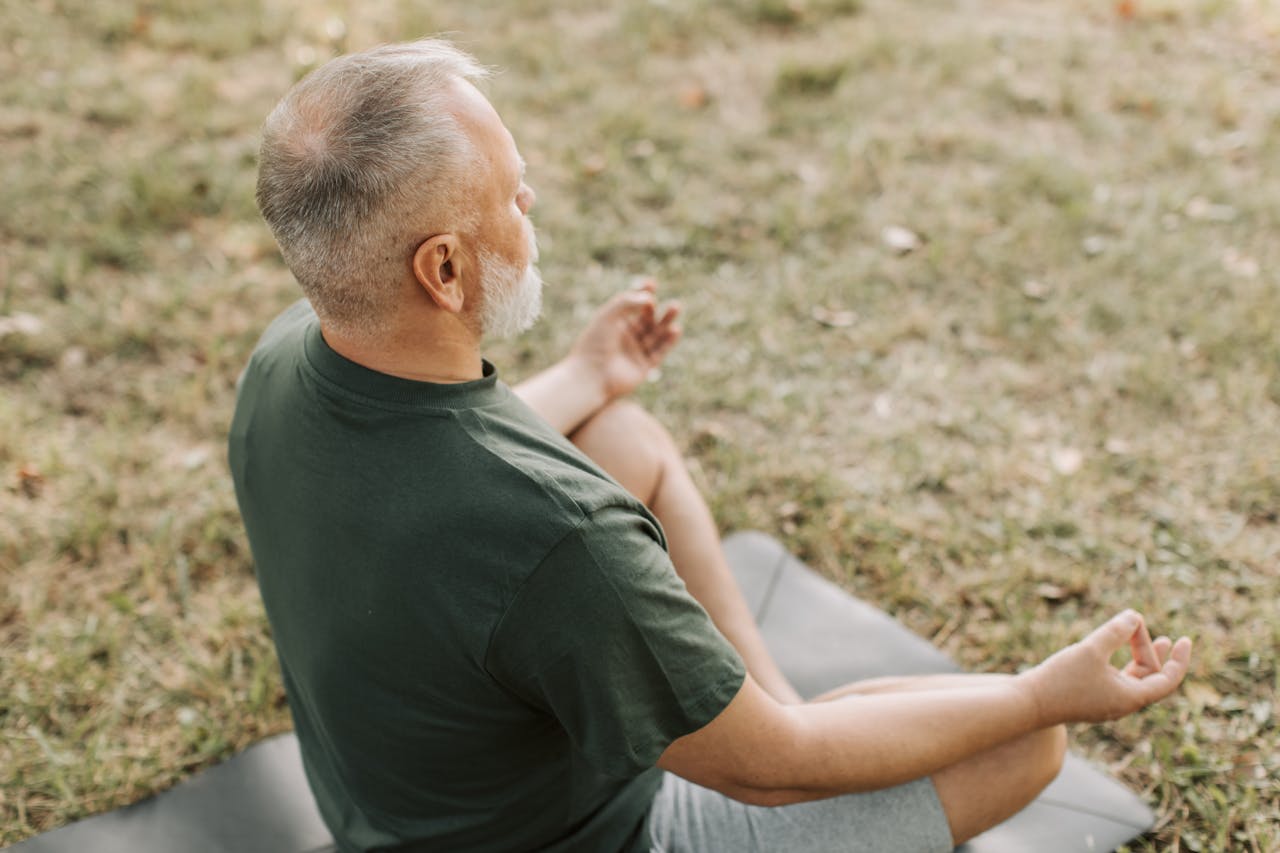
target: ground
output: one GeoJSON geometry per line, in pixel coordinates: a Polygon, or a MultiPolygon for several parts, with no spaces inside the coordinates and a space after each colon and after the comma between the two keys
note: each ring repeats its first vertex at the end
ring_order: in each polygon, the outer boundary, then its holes
{"type": "Polygon", "coordinates": [[[677,434],[725,529],[766,529],[854,593],[878,604],[972,668],[1015,672],[1127,605],[1144,610],[1157,630],[1196,637],[1194,669],[1178,697],[1115,725],[1074,728],[1074,746],[1145,794],[1161,821],[1133,850],[1280,849],[1280,747],[1276,703],[1280,638],[1280,214],[1280,8],[1270,0],[1002,0],[858,0],[377,2],[0,0],[0,383],[0,844],[158,791],[290,723],[224,459],[236,377],[264,324],[298,294],[252,204],[257,128],[291,81],[335,52],[446,30],[499,72],[488,88],[529,162],[548,285],[546,321],[528,336],[489,351],[509,381],[528,374],[564,347],[592,305],[644,274],[686,305],[687,339],[641,396],[677,434]]]}

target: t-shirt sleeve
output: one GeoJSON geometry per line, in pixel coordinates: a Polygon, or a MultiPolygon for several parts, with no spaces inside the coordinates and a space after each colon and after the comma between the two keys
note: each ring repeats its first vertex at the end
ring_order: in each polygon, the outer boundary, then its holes
{"type": "Polygon", "coordinates": [[[677,576],[652,521],[622,506],[600,509],[559,542],[521,588],[493,635],[486,663],[490,673],[509,690],[555,717],[586,762],[605,775],[626,778],[652,766],[670,742],[705,725],[717,716],[739,691],[746,673],[741,659],[677,576]]]}

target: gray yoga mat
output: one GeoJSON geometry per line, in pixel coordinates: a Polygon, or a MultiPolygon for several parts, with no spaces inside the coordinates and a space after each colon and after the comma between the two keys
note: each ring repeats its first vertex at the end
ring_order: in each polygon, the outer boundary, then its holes
{"type": "MultiPolygon", "coordinates": [[[[282,735],[262,742],[160,794],[127,807],[65,826],[6,849],[19,853],[331,853],[335,847],[316,810],[302,770],[297,744],[292,735],[282,735]]],[[[956,665],[944,654],[875,607],[855,599],[796,560],[777,541],[761,533],[739,533],[725,539],[725,550],[773,654],[801,693],[809,697],[849,681],[881,675],[957,671],[956,665]]],[[[1111,850],[1153,826],[1155,816],[1130,790],[1078,757],[1069,755],[1062,773],[1033,804],[1013,818],[960,848],[965,853],[1090,853],[1111,850]]]]}
{"type": "MultiPolygon", "coordinates": [[[[723,545],[773,656],[800,693],[808,698],[854,680],[880,676],[959,671],[946,655],[872,605],[856,599],[797,560],[776,541],[763,533],[745,532],[728,536],[723,545]]],[[[965,853],[1084,853],[1112,850],[1154,826],[1155,816],[1142,800],[1117,781],[1079,757],[1069,754],[1058,778],[1033,803],[1016,816],[958,848],[965,853]]]]}

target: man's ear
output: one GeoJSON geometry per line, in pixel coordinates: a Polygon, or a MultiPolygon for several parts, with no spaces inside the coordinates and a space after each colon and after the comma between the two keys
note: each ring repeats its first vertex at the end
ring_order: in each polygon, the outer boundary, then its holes
{"type": "Polygon", "coordinates": [[[452,234],[443,234],[429,238],[419,245],[413,257],[412,265],[415,278],[435,303],[443,310],[456,314],[462,311],[464,296],[461,282],[458,251],[458,238],[452,234]]]}

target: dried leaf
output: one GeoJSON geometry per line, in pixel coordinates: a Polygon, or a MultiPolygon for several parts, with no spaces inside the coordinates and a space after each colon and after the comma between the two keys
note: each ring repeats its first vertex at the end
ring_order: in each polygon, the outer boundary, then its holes
{"type": "Polygon", "coordinates": [[[1257,278],[1260,272],[1260,265],[1255,259],[1244,254],[1238,249],[1234,247],[1229,247],[1223,251],[1222,260],[1222,265],[1227,272],[1238,277],[1251,279],[1257,278]]]}
{"type": "Polygon", "coordinates": [[[857,312],[845,310],[834,310],[821,306],[815,306],[811,311],[811,316],[819,323],[825,326],[836,328],[846,328],[855,324],[858,318],[857,312]]]}
{"type": "Polygon", "coordinates": [[[1073,594],[1071,590],[1060,585],[1049,583],[1042,583],[1036,587],[1036,592],[1039,597],[1050,602],[1060,602],[1072,597],[1073,594]]]}
{"type": "Polygon", "coordinates": [[[1105,452],[1115,455],[1124,455],[1130,453],[1132,449],[1131,443],[1127,440],[1123,438],[1113,436],[1106,439],[1104,446],[1105,452]]]}
{"type": "Polygon", "coordinates": [[[44,330],[44,321],[32,314],[19,312],[8,316],[0,316],[0,339],[10,334],[20,334],[28,336],[35,336],[44,330]]]}
{"type": "Polygon", "coordinates": [[[1043,301],[1047,299],[1050,294],[1050,288],[1044,283],[1038,280],[1032,279],[1024,282],[1022,286],[1022,292],[1027,298],[1038,301],[1043,301]]]}
{"type": "Polygon", "coordinates": [[[922,244],[921,237],[911,230],[897,225],[888,225],[881,232],[881,239],[885,246],[897,253],[905,255],[919,249],[922,244]]]}
{"type": "Polygon", "coordinates": [[[1099,235],[1088,235],[1083,240],[1081,246],[1082,250],[1087,257],[1094,257],[1104,252],[1107,247],[1107,239],[1099,235]]]}
{"type": "Polygon", "coordinates": [[[18,471],[18,482],[19,490],[28,498],[34,499],[38,497],[45,483],[45,478],[33,464],[28,462],[23,464],[18,471]]]}
{"type": "Polygon", "coordinates": [[[704,108],[710,100],[706,89],[702,85],[695,83],[691,83],[682,87],[678,95],[680,106],[687,110],[698,110],[704,108]]]}
{"type": "Polygon", "coordinates": [[[800,515],[802,511],[801,505],[795,501],[787,501],[778,507],[776,511],[779,518],[788,519],[793,519],[800,515]]]}
{"type": "Polygon", "coordinates": [[[64,351],[58,362],[60,368],[67,371],[76,371],[82,369],[88,362],[88,351],[83,347],[73,346],[64,351]]]}
{"type": "Polygon", "coordinates": [[[197,446],[184,451],[180,458],[180,464],[186,471],[194,470],[202,466],[212,455],[212,451],[210,447],[206,446],[197,446]]]}
{"type": "Polygon", "coordinates": [[[1078,472],[1083,465],[1084,455],[1079,449],[1072,447],[1054,448],[1051,454],[1051,463],[1055,471],[1064,476],[1069,476],[1078,472]]]}
{"type": "Polygon", "coordinates": [[[1196,681],[1189,681],[1184,683],[1183,690],[1187,698],[1195,708],[1202,709],[1208,707],[1216,707],[1222,700],[1222,695],[1208,683],[1196,681]]]}
{"type": "Polygon", "coordinates": [[[1197,196],[1189,200],[1185,206],[1184,212],[1187,217],[1193,220],[1227,223],[1235,220],[1237,216],[1237,210],[1230,205],[1214,203],[1203,197],[1197,196]]]}

